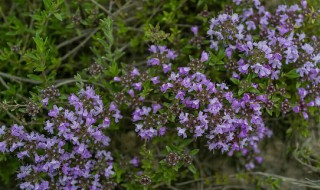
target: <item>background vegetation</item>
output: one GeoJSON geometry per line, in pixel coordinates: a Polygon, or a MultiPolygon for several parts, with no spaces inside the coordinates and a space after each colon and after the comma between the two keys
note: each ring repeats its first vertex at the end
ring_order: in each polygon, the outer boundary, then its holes
{"type": "MultiPolygon", "coordinates": [[[[191,44],[194,36],[190,31],[191,26],[199,26],[199,33],[205,34],[209,26],[208,23],[211,18],[229,7],[230,1],[222,0],[65,0],[17,0],[13,1],[1,1],[0,6],[0,124],[8,126],[17,123],[26,126],[28,130],[41,131],[48,111],[41,103],[42,98],[41,91],[52,84],[59,88],[62,97],[76,91],[85,84],[93,84],[98,87],[100,92],[106,92],[105,100],[110,101],[115,100],[115,87],[110,81],[127,66],[146,67],[146,59],[149,55],[148,48],[153,43],[162,44],[176,50],[178,54],[197,57],[201,50],[191,44]],[[95,76],[91,75],[88,70],[93,63],[101,64],[105,69],[101,75],[95,76]],[[39,112],[35,117],[28,114],[27,106],[33,104],[39,107],[39,112]]],[[[311,116],[310,120],[290,116],[280,119],[269,119],[268,124],[275,135],[262,144],[264,163],[251,172],[243,170],[241,157],[230,157],[226,155],[214,154],[207,149],[195,150],[205,143],[197,141],[183,141],[173,137],[166,137],[160,141],[155,140],[152,144],[145,143],[138,138],[127,121],[123,121],[120,129],[111,127],[112,151],[115,158],[126,163],[136,155],[141,155],[144,170],[150,173],[159,173],[164,177],[153,183],[149,189],[320,189],[320,178],[319,115],[311,116]],[[170,151],[166,145],[180,153],[193,152],[193,167],[182,167],[178,170],[162,167],[160,163],[170,151]],[[156,183],[161,181],[168,181],[171,183],[156,183]]],[[[0,157],[0,177],[2,189],[17,189],[16,172],[22,161],[4,153],[0,157]]],[[[121,185],[117,189],[141,189],[135,177],[136,169],[120,162],[115,168],[117,176],[114,181],[121,185]]],[[[319,22],[315,22],[312,26],[305,28],[305,33],[320,36],[319,22]]],[[[270,9],[281,3],[292,4],[301,2],[297,0],[286,1],[262,1],[270,9]]],[[[307,2],[317,11],[320,7],[318,0],[311,0],[307,2]]],[[[217,81],[225,81],[222,75],[215,75],[215,71],[210,71],[217,81]]],[[[190,57],[179,57],[183,61],[190,57]]]]}

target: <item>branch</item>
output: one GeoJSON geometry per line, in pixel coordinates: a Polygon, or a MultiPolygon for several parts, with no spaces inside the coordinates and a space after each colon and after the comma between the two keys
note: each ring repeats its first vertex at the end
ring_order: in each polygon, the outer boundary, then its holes
{"type": "Polygon", "coordinates": [[[82,34],[79,36],[74,37],[61,43],[57,45],[57,49],[59,49],[69,44],[82,38],[89,34],[91,30],[87,31],[84,31],[83,34],[82,34]]]}
{"type": "Polygon", "coordinates": [[[111,16],[112,15],[111,12],[110,12],[104,7],[100,4],[94,0],[91,0],[92,4],[93,3],[106,13],[107,15],[111,16]]]}
{"type": "Polygon", "coordinates": [[[309,180],[301,180],[293,178],[282,176],[274,174],[272,174],[261,172],[251,172],[251,174],[256,175],[264,176],[267,177],[271,177],[279,179],[283,181],[284,182],[290,183],[301,187],[308,187],[316,189],[320,189],[320,184],[315,183],[309,180]]]}
{"type": "Polygon", "coordinates": [[[67,53],[67,54],[62,57],[61,60],[62,61],[66,60],[69,56],[76,52],[83,46],[84,46],[87,41],[100,29],[98,28],[96,28],[93,32],[92,31],[86,39],[85,37],[85,40],[73,49],[67,53]]]}
{"type": "Polygon", "coordinates": [[[14,81],[18,81],[30,83],[35,84],[40,84],[43,82],[41,81],[37,81],[30,79],[16,76],[1,72],[0,71],[0,76],[8,78],[14,81]]]}

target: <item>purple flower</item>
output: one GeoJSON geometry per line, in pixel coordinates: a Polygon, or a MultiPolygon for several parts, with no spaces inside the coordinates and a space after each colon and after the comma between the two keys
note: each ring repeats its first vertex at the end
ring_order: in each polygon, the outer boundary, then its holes
{"type": "Polygon", "coordinates": [[[177,127],[178,132],[178,136],[182,136],[183,138],[187,138],[186,132],[186,128],[183,128],[177,127]]]}
{"type": "Polygon", "coordinates": [[[238,73],[234,72],[233,71],[232,78],[239,79],[240,79],[240,75],[238,73]]]}
{"type": "Polygon", "coordinates": [[[314,49],[311,45],[306,43],[307,44],[305,44],[302,46],[301,47],[306,53],[311,54],[313,53],[314,49]]]}
{"type": "Polygon", "coordinates": [[[131,76],[133,77],[138,76],[140,75],[139,70],[136,68],[134,68],[131,72],[131,76]]]}
{"type": "Polygon", "coordinates": [[[173,84],[169,83],[165,83],[167,84],[163,84],[161,87],[161,92],[165,92],[169,89],[173,87],[173,84]]]}
{"type": "Polygon", "coordinates": [[[120,113],[120,111],[117,111],[116,113],[112,115],[114,118],[116,123],[120,122],[119,121],[119,119],[122,119],[123,117],[120,113]]]}
{"type": "Polygon", "coordinates": [[[178,92],[175,97],[177,99],[184,100],[185,92],[183,91],[178,91],[178,92]]]}
{"type": "Polygon", "coordinates": [[[26,149],[25,151],[22,151],[17,154],[17,156],[19,159],[23,159],[25,157],[30,157],[29,153],[26,149]]]}
{"type": "Polygon", "coordinates": [[[196,36],[198,35],[198,26],[192,26],[191,29],[192,33],[196,36]]]}
{"type": "Polygon", "coordinates": [[[167,128],[165,127],[161,127],[160,129],[159,127],[158,134],[159,136],[163,136],[166,132],[167,128]]]}
{"type": "Polygon", "coordinates": [[[299,113],[300,111],[300,107],[299,106],[295,106],[293,109],[293,110],[295,113],[299,113]]]}
{"type": "Polygon", "coordinates": [[[29,182],[25,182],[20,184],[20,189],[23,189],[30,190],[34,189],[34,185],[33,185],[29,182]]]}
{"type": "Polygon", "coordinates": [[[302,112],[302,114],[305,120],[307,120],[309,116],[308,115],[306,112],[302,112]]]}
{"type": "Polygon", "coordinates": [[[179,118],[181,124],[186,123],[184,122],[188,122],[189,119],[188,118],[189,113],[182,113],[184,112],[180,113],[179,118]]]}
{"type": "Polygon", "coordinates": [[[149,51],[153,53],[157,53],[157,47],[155,45],[151,45],[149,49],[149,51]]]}
{"type": "Polygon", "coordinates": [[[305,97],[308,93],[304,88],[299,88],[298,90],[300,97],[300,99],[304,99],[305,97]]]}
{"type": "Polygon", "coordinates": [[[301,4],[304,9],[308,8],[307,7],[307,1],[305,0],[301,0],[301,4]]]}
{"type": "Polygon", "coordinates": [[[179,74],[177,74],[173,72],[172,72],[169,78],[167,79],[170,81],[176,81],[177,79],[178,77],[179,79],[179,74]]]}
{"type": "Polygon", "coordinates": [[[156,77],[154,77],[150,79],[153,83],[153,84],[157,84],[160,83],[160,79],[159,81],[160,77],[158,76],[156,77]]]}
{"type": "Polygon", "coordinates": [[[152,104],[153,113],[155,113],[160,109],[161,109],[162,106],[159,104],[152,104]]]}
{"type": "Polygon", "coordinates": [[[56,105],[54,105],[52,110],[50,110],[48,114],[50,117],[54,117],[54,118],[58,117],[60,109],[61,110],[62,110],[61,106],[59,109],[56,105]]]}
{"type": "Polygon", "coordinates": [[[19,126],[16,124],[14,124],[11,128],[11,135],[18,137],[24,133],[23,131],[24,127],[23,126],[19,126]]]}
{"type": "Polygon", "coordinates": [[[252,66],[251,66],[254,70],[254,72],[258,74],[260,78],[269,76],[271,73],[271,71],[265,67],[263,66],[259,63],[256,64],[252,66]]]}
{"type": "Polygon", "coordinates": [[[147,65],[155,66],[160,64],[160,60],[157,58],[153,58],[147,61],[147,65]]]}
{"type": "Polygon", "coordinates": [[[315,55],[312,59],[315,63],[316,65],[319,61],[320,63],[320,53],[316,54],[318,55],[315,55]]]}
{"type": "Polygon", "coordinates": [[[6,150],[6,145],[7,147],[6,141],[2,141],[1,143],[0,141],[0,152],[5,152],[6,150]]]}
{"type": "Polygon", "coordinates": [[[169,73],[167,72],[171,71],[171,63],[169,64],[164,64],[162,65],[163,69],[164,74],[165,73],[169,73]]]}
{"type": "Polygon", "coordinates": [[[174,51],[170,50],[168,50],[167,53],[166,58],[168,58],[170,60],[174,60],[177,56],[177,55],[174,51]]]}
{"type": "Polygon", "coordinates": [[[215,115],[222,109],[222,105],[217,98],[214,98],[209,100],[210,104],[209,104],[207,109],[204,110],[207,112],[209,112],[215,115]]]}
{"type": "Polygon", "coordinates": [[[315,105],[320,106],[320,97],[319,96],[315,98],[315,105]]]}
{"type": "Polygon", "coordinates": [[[195,99],[197,100],[192,100],[191,103],[191,107],[195,109],[199,109],[200,101],[201,100],[195,99]]]}
{"type": "Polygon", "coordinates": [[[248,64],[244,64],[246,65],[242,65],[239,67],[239,71],[243,74],[247,74],[248,73],[248,69],[250,65],[248,64]]]}
{"type": "Polygon", "coordinates": [[[140,162],[140,161],[136,155],[131,161],[130,159],[130,165],[131,163],[134,167],[138,167],[140,162]]]}
{"type": "Polygon", "coordinates": [[[200,61],[202,62],[206,62],[209,58],[209,54],[207,52],[203,51],[201,55],[201,57],[200,61]]]}
{"type": "Polygon", "coordinates": [[[179,74],[182,75],[187,75],[191,69],[189,68],[191,67],[181,67],[177,68],[179,69],[179,74]]]}
{"type": "Polygon", "coordinates": [[[102,124],[102,127],[105,128],[109,127],[111,122],[110,123],[110,119],[107,117],[105,117],[102,124]]]}
{"type": "Polygon", "coordinates": [[[134,84],[131,86],[133,86],[135,90],[141,91],[142,89],[142,83],[140,82],[136,83],[132,83],[134,84]]]}
{"type": "Polygon", "coordinates": [[[279,78],[280,71],[278,70],[274,71],[272,71],[271,78],[273,80],[278,80],[279,78]]]}
{"type": "Polygon", "coordinates": [[[47,97],[45,98],[41,101],[45,107],[46,105],[47,107],[49,100],[49,98],[47,97]]]}
{"type": "Polygon", "coordinates": [[[119,77],[114,77],[114,81],[116,82],[120,82],[121,80],[121,78],[119,77]]]}
{"type": "Polygon", "coordinates": [[[160,54],[162,54],[168,50],[166,46],[158,46],[158,48],[160,52],[160,54]]]}
{"type": "Polygon", "coordinates": [[[5,134],[6,127],[4,126],[6,125],[2,125],[2,127],[0,129],[0,136],[5,134]]]}
{"type": "Polygon", "coordinates": [[[197,118],[201,123],[203,125],[207,125],[208,124],[207,115],[205,114],[201,111],[200,110],[198,117],[197,118]]]}

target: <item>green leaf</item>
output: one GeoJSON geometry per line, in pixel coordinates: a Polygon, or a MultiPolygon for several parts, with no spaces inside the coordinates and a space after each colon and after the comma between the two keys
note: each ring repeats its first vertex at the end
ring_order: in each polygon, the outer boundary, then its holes
{"type": "Polygon", "coordinates": [[[259,94],[261,92],[259,90],[253,87],[250,87],[248,90],[249,92],[259,94]]]}
{"type": "Polygon", "coordinates": [[[52,0],[43,0],[43,2],[45,6],[45,7],[47,10],[51,10],[53,6],[53,4],[52,0]]]}
{"type": "Polygon", "coordinates": [[[121,176],[124,172],[124,170],[119,168],[117,164],[114,164],[113,166],[115,173],[114,175],[116,176],[116,182],[119,183],[122,181],[121,178],[121,176]]]}
{"type": "Polygon", "coordinates": [[[263,83],[259,83],[259,87],[262,89],[266,89],[266,85],[263,83]]]}
{"type": "Polygon", "coordinates": [[[84,83],[83,82],[80,74],[78,72],[77,75],[74,76],[75,80],[77,81],[76,84],[78,87],[78,88],[82,89],[84,87],[84,83]]]}
{"type": "Polygon", "coordinates": [[[272,110],[266,109],[267,113],[271,116],[272,116],[272,110]]]}
{"type": "Polygon", "coordinates": [[[120,71],[120,69],[118,67],[117,63],[113,62],[109,68],[108,71],[109,76],[110,76],[114,77],[119,75],[120,71]]]}
{"type": "Polygon", "coordinates": [[[58,20],[63,21],[63,19],[61,15],[62,14],[56,13],[54,13],[54,15],[58,20]]]}
{"type": "Polygon", "coordinates": [[[193,155],[196,155],[199,151],[199,149],[195,149],[193,150],[188,154],[195,156],[193,155]]]}
{"type": "Polygon", "coordinates": [[[219,60],[222,60],[225,56],[225,51],[222,49],[220,49],[217,56],[219,60]]]}
{"type": "Polygon", "coordinates": [[[153,89],[149,86],[151,86],[151,82],[149,81],[147,81],[142,84],[143,88],[143,90],[141,94],[142,97],[146,97],[152,90],[153,89]]]}
{"type": "Polygon", "coordinates": [[[297,73],[296,69],[294,69],[290,71],[283,76],[287,76],[286,77],[291,79],[300,77],[299,73],[297,73]]]}
{"type": "Polygon", "coordinates": [[[173,115],[168,119],[172,122],[176,121],[175,120],[175,116],[173,115]]]}
{"type": "Polygon", "coordinates": [[[274,102],[277,102],[281,99],[278,97],[274,96],[274,98],[273,96],[271,100],[274,102]]]}
{"type": "Polygon", "coordinates": [[[240,89],[238,92],[238,96],[241,96],[244,92],[244,90],[240,89]]]}
{"type": "Polygon", "coordinates": [[[196,174],[196,167],[195,169],[194,165],[189,165],[188,168],[193,174],[196,174]]]}
{"type": "Polygon", "coordinates": [[[275,111],[276,117],[279,117],[281,112],[280,113],[280,109],[278,108],[276,108],[275,111]]]}
{"type": "Polygon", "coordinates": [[[39,36],[41,35],[37,32],[35,37],[33,37],[33,39],[36,44],[37,51],[41,53],[44,52],[46,40],[48,39],[44,40],[43,39],[43,38],[39,36]]]}
{"type": "Polygon", "coordinates": [[[46,66],[42,65],[37,65],[36,64],[35,69],[34,71],[38,71],[41,72],[45,70],[46,68],[46,66]]]}
{"type": "Polygon", "coordinates": [[[234,78],[230,78],[230,79],[234,84],[239,85],[240,83],[240,81],[239,80],[234,78]]]}
{"type": "Polygon", "coordinates": [[[42,81],[42,78],[39,76],[32,74],[28,74],[28,76],[27,74],[28,78],[38,81],[42,81]]]}

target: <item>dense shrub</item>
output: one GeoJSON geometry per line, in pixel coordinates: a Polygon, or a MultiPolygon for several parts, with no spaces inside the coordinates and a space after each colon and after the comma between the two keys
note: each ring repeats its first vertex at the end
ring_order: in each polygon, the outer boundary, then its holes
{"type": "MultiPolygon", "coordinates": [[[[280,188],[278,178],[286,183],[287,178],[265,174],[263,164],[265,145],[282,137],[285,141],[298,143],[310,137],[311,129],[319,124],[320,90],[320,63],[319,14],[316,2],[301,1],[268,9],[274,5],[254,0],[233,0],[232,4],[220,1],[196,1],[168,1],[112,1],[105,3],[94,1],[55,1],[47,0],[31,3],[22,0],[3,4],[2,11],[3,28],[1,42],[0,59],[8,64],[1,64],[0,80],[2,91],[0,142],[1,159],[4,166],[0,175],[8,187],[19,181],[18,188],[23,189],[151,189],[175,188],[180,185],[201,181],[202,188],[207,177],[207,186],[232,185],[218,168],[204,168],[212,162],[228,161],[228,166],[238,173],[237,178],[242,180],[240,188],[280,188]],[[133,7],[138,8],[138,12],[130,11],[133,7]],[[213,182],[208,176],[215,175],[213,182]],[[191,14],[184,20],[186,12],[191,14]],[[255,179],[248,181],[248,175],[255,179]]],[[[309,151],[301,160],[301,152],[308,150],[308,146],[289,145],[288,153],[295,156],[297,161],[318,173],[317,158],[309,151]]],[[[316,183],[307,180],[292,183],[305,187],[319,188],[316,183]]]]}

